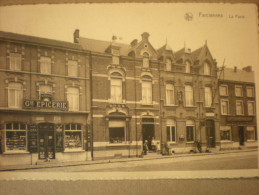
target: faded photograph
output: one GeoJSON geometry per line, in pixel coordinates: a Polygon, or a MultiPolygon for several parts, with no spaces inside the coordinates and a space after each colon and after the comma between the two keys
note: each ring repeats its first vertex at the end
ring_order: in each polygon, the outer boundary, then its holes
{"type": "Polygon", "coordinates": [[[0,7],[0,171],[65,172],[103,171],[107,172],[213,170],[246,169],[258,169],[258,151],[256,109],[256,87],[255,75],[258,64],[257,8],[253,5],[195,4],[70,4],[65,5],[31,5],[0,7]]]}

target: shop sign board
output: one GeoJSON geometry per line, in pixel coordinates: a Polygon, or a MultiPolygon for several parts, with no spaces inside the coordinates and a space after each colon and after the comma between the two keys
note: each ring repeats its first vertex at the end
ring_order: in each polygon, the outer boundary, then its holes
{"type": "Polygon", "coordinates": [[[23,105],[25,109],[31,109],[35,108],[36,109],[47,109],[56,110],[67,111],[68,109],[68,101],[50,101],[34,100],[24,100],[23,105]]]}
{"type": "Polygon", "coordinates": [[[229,122],[252,122],[253,121],[253,117],[245,116],[229,116],[225,119],[229,122]]]}

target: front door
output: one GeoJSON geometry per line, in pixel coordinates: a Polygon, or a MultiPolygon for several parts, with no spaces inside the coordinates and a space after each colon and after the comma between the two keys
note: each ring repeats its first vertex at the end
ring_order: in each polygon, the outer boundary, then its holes
{"type": "Polygon", "coordinates": [[[213,148],[215,147],[215,130],[214,121],[212,120],[206,120],[206,129],[207,139],[207,143],[208,147],[213,148]]]}
{"type": "Polygon", "coordinates": [[[142,127],[142,132],[143,144],[146,140],[148,143],[148,148],[150,152],[152,150],[151,141],[152,143],[152,138],[154,138],[154,125],[152,124],[143,124],[142,127]]]}
{"type": "Polygon", "coordinates": [[[244,127],[242,126],[237,127],[239,128],[239,141],[240,145],[244,145],[244,127]]]}
{"type": "Polygon", "coordinates": [[[39,159],[55,159],[55,155],[54,130],[54,125],[52,124],[47,123],[43,123],[38,125],[39,137],[39,159]]]}

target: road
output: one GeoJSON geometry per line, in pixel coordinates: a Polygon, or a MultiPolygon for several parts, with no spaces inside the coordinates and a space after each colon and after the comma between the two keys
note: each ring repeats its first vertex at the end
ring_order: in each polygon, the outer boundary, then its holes
{"type": "Polygon", "coordinates": [[[216,154],[197,156],[181,157],[177,157],[158,159],[133,161],[125,162],[116,162],[90,165],[70,166],[65,167],[45,168],[33,170],[25,170],[31,172],[92,172],[90,171],[99,172],[114,172],[121,171],[125,172],[144,171],[172,171],[207,170],[218,170],[241,169],[256,169],[258,166],[258,151],[254,151],[250,152],[231,153],[223,154],[216,154]]]}

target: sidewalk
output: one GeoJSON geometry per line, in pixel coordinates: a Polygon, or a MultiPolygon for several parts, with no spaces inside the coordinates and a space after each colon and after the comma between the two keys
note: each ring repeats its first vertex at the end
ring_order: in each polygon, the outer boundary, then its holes
{"type": "Polygon", "coordinates": [[[250,148],[252,149],[235,150],[231,150],[219,151],[208,153],[193,153],[183,154],[163,155],[159,154],[155,155],[146,155],[142,157],[122,158],[118,159],[100,160],[89,161],[75,162],[47,162],[42,164],[34,165],[18,165],[2,166],[0,167],[0,171],[13,171],[17,170],[38,169],[45,168],[66,167],[71,166],[90,165],[97,164],[116,163],[120,162],[139,161],[150,160],[161,159],[185,157],[193,157],[197,156],[214,155],[220,154],[235,153],[239,153],[257,151],[259,150],[256,148],[250,148]]]}

